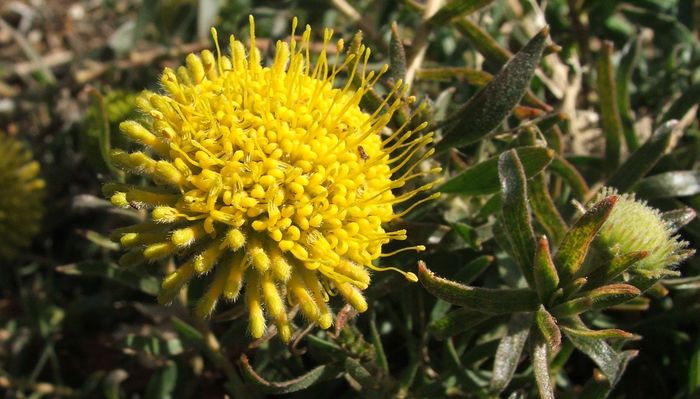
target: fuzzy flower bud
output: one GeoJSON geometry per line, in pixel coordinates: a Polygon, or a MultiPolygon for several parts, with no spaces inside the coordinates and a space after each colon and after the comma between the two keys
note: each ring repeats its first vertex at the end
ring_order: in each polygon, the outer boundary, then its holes
{"type": "Polygon", "coordinates": [[[674,234],[673,226],[662,218],[661,214],[658,210],[647,205],[645,201],[636,199],[633,193],[618,194],[614,188],[604,188],[592,204],[610,195],[619,195],[618,200],[606,221],[601,228],[596,238],[597,247],[606,250],[612,256],[641,251],[646,252],[646,256],[634,264],[629,271],[640,275],[646,278],[657,278],[667,275],[677,274],[672,268],[693,254],[694,250],[688,248],[688,243],[681,240],[679,236],[674,234]]]}

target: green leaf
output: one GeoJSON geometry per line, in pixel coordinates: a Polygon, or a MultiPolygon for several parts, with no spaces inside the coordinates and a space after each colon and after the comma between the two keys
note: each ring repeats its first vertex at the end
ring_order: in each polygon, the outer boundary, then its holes
{"type": "Polygon", "coordinates": [[[111,139],[111,130],[109,117],[106,106],[104,96],[97,90],[92,89],[90,92],[93,103],[93,107],[99,111],[95,113],[96,121],[98,145],[102,161],[103,161],[112,175],[119,180],[123,179],[124,173],[115,166],[110,155],[112,150],[111,139]]]}
{"type": "Polygon", "coordinates": [[[672,133],[678,122],[673,120],[665,123],[659,128],[654,133],[645,143],[644,145],[631,154],[628,158],[613,174],[607,182],[608,186],[616,187],[621,192],[626,192],[645,175],[648,173],[668,149],[671,144],[672,133]]]}
{"type": "MultiPolygon", "coordinates": [[[[436,190],[447,193],[456,193],[464,195],[485,195],[494,193],[499,191],[500,185],[498,171],[498,157],[492,157],[492,158],[474,165],[463,171],[446,182],[436,190]]],[[[526,176],[531,177],[542,171],[552,160],[556,153],[551,149],[539,147],[520,147],[515,150],[521,162],[526,176]]]]}
{"type": "Polygon", "coordinates": [[[535,314],[535,323],[539,330],[539,332],[545,340],[550,349],[556,351],[561,343],[561,334],[555,318],[550,313],[546,311],[544,307],[540,307],[535,314]]]}
{"type": "Polygon", "coordinates": [[[554,258],[554,262],[557,267],[558,274],[562,282],[567,283],[576,275],[587,253],[591,242],[609,215],[618,199],[618,196],[608,196],[596,204],[577,220],[573,226],[567,233],[563,239],[554,258]]]}
{"type": "Polygon", "coordinates": [[[539,301],[535,292],[528,289],[495,289],[467,286],[435,276],[426,266],[424,262],[419,261],[419,279],[425,288],[433,295],[450,303],[478,311],[495,314],[535,311],[539,306],[539,301]]]}
{"type": "Polygon", "coordinates": [[[117,243],[113,242],[110,238],[102,235],[94,231],[90,230],[78,231],[82,235],[91,242],[104,249],[112,251],[116,251],[121,249],[121,246],[117,243]]]}
{"type": "Polygon", "coordinates": [[[530,342],[531,361],[540,399],[554,399],[554,388],[552,384],[552,379],[550,378],[547,341],[539,334],[535,330],[530,342]]]}
{"type": "Polygon", "coordinates": [[[554,243],[558,243],[563,237],[567,229],[567,226],[557,209],[551,197],[546,183],[544,174],[540,173],[532,178],[528,184],[528,190],[530,201],[534,215],[547,232],[553,238],[554,243]]]}
{"type": "Polygon", "coordinates": [[[194,327],[189,324],[176,316],[175,316],[171,318],[171,322],[176,332],[182,337],[192,342],[197,343],[203,343],[204,337],[201,332],[194,327]]]}
{"type": "Polygon", "coordinates": [[[469,225],[462,223],[458,222],[456,223],[452,223],[451,225],[453,229],[462,239],[469,248],[481,249],[481,242],[479,239],[477,231],[469,225]]]}
{"type": "Polygon", "coordinates": [[[500,66],[504,64],[512,57],[512,53],[503,47],[479,25],[468,18],[463,18],[453,21],[454,25],[458,32],[467,38],[478,52],[488,61],[500,66]]]}
{"type": "Polygon", "coordinates": [[[443,317],[432,322],[428,325],[428,330],[436,339],[440,340],[462,333],[491,318],[493,315],[465,308],[460,308],[443,317]]]}
{"type": "Polygon", "coordinates": [[[444,138],[436,145],[436,152],[441,153],[451,148],[465,145],[479,140],[495,129],[507,116],[524,95],[534,74],[535,69],[539,63],[546,41],[549,35],[549,27],[545,27],[520,51],[515,55],[493,79],[489,84],[482,89],[459,109],[459,119],[451,128],[445,131],[444,138]]]}
{"type": "Polygon", "coordinates": [[[133,269],[127,269],[120,267],[113,263],[98,261],[84,261],[77,263],[69,264],[56,267],[56,271],[69,275],[86,276],[97,276],[132,288],[153,296],[157,295],[160,289],[160,281],[156,278],[142,274],[133,269]]]}
{"type": "Polygon", "coordinates": [[[401,36],[400,36],[396,22],[393,22],[391,26],[391,35],[389,51],[389,76],[396,82],[405,80],[406,70],[406,55],[401,36]]]}
{"type": "Polygon", "coordinates": [[[683,42],[692,44],[697,50],[697,40],[692,32],[674,15],[669,15],[658,11],[658,10],[632,6],[632,2],[620,8],[620,11],[633,23],[651,28],[651,30],[658,33],[662,33],[673,43],[681,43],[683,42]]]}
{"type": "Polygon", "coordinates": [[[493,394],[500,394],[507,386],[512,378],[519,363],[522,351],[527,340],[534,316],[530,313],[521,313],[519,314],[513,314],[508,324],[506,335],[501,339],[496,352],[492,374],[492,378],[490,382],[489,389],[493,394]]]}
{"type": "Polygon", "coordinates": [[[381,337],[377,328],[376,323],[375,317],[375,313],[373,313],[369,323],[370,329],[370,335],[372,344],[375,350],[375,354],[377,366],[380,370],[386,374],[389,374],[389,370],[388,361],[381,341],[381,337]]]}
{"type": "Polygon", "coordinates": [[[176,338],[162,338],[154,334],[146,335],[139,335],[131,333],[118,343],[121,348],[126,348],[146,354],[151,354],[156,356],[165,355],[171,356],[181,354],[183,351],[183,346],[181,341],[176,338]]]}
{"type": "Polygon", "coordinates": [[[661,214],[662,219],[668,224],[670,231],[674,233],[676,232],[689,223],[697,217],[697,212],[692,208],[688,207],[684,207],[684,208],[668,211],[661,214]]]}
{"type": "Polygon", "coordinates": [[[595,310],[608,308],[626,302],[635,297],[639,296],[640,292],[639,288],[628,284],[610,284],[588,291],[582,292],[580,297],[571,300],[555,307],[551,312],[558,317],[563,317],[578,314],[590,310],[595,310]]]}
{"type": "Polygon", "coordinates": [[[681,96],[673,102],[669,108],[660,119],[661,122],[665,122],[677,119],[682,119],[690,109],[700,102],[700,83],[696,83],[683,91],[681,96]]]}
{"type": "Polygon", "coordinates": [[[623,134],[623,130],[617,100],[617,92],[612,63],[613,43],[605,41],[599,54],[597,65],[597,78],[598,92],[600,99],[600,111],[602,118],[602,126],[605,137],[605,158],[606,164],[610,167],[614,167],[618,165],[621,151],[621,141],[623,134]]]}
{"type": "Polygon", "coordinates": [[[125,370],[121,369],[114,369],[107,374],[104,379],[102,383],[103,393],[104,397],[108,399],[118,399],[123,396],[119,394],[122,390],[121,385],[129,376],[129,375],[125,370]]]}
{"type": "Polygon", "coordinates": [[[258,389],[263,392],[277,395],[290,393],[299,391],[307,388],[318,382],[330,379],[337,378],[343,367],[336,364],[318,366],[305,374],[297,378],[281,382],[271,382],[264,379],[252,368],[246,355],[242,354],[240,360],[241,369],[243,372],[243,376],[258,389]]]}
{"type": "Polygon", "coordinates": [[[688,397],[697,397],[700,392],[700,338],[696,338],[693,346],[692,353],[690,360],[690,366],[688,369],[688,397]]]}
{"type": "Polygon", "coordinates": [[[637,355],[637,351],[633,351],[617,352],[603,340],[589,337],[585,335],[580,334],[576,331],[568,330],[564,330],[565,334],[578,350],[586,354],[597,365],[608,380],[610,386],[614,386],[618,382],[624,371],[629,360],[637,355]]]}
{"type": "Polygon", "coordinates": [[[495,0],[451,0],[439,10],[427,21],[430,26],[435,27],[441,26],[453,19],[468,15],[493,2],[495,0]]]}
{"type": "Polygon", "coordinates": [[[542,303],[547,303],[559,284],[559,277],[551,256],[548,241],[546,236],[542,236],[539,241],[535,254],[533,266],[533,272],[535,285],[539,298],[542,303]]]}
{"type": "Polygon", "coordinates": [[[503,226],[511,244],[511,248],[524,276],[530,287],[534,287],[533,270],[533,262],[536,243],[528,204],[526,178],[522,165],[515,150],[511,150],[500,154],[498,168],[501,185],[503,226]]]}
{"type": "Polygon", "coordinates": [[[606,271],[604,281],[610,281],[618,276],[624,272],[636,263],[641,260],[647,257],[649,253],[646,251],[636,251],[628,253],[614,256],[611,261],[610,265],[606,271]]]}
{"type": "Polygon", "coordinates": [[[178,372],[176,363],[170,360],[156,370],[151,377],[146,388],[145,397],[147,399],[167,399],[172,398],[176,385],[178,372]]]}
{"type": "Polygon", "coordinates": [[[442,67],[438,68],[423,68],[418,70],[416,74],[416,79],[421,80],[446,81],[455,80],[464,81],[469,84],[479,87],[484,86],[494,78],[490,73],[477,69],[461,67],[442,67]]]}
{"type": "MultiPolygon", "coordinates": [[[[448,366],[456,377],[461,385],[477,398],[486,398],[488,397],[482,388],[483,384],[482,379],[469,368],[464,366],[461,361],[461,357],[455,347],[452,339],[446,339],[444,342],[444,347],[447,354],[448,366]]],[[[495,351],[495,346],[492,351],[495,351]]]]}
{"type": "Polygon", "coordinates": [[[364,390],[368,391],[376,390],[377,381],[368,370],[361,365],[358,361],[348,356],[345,360],[345,369],[352,378],[360,384],[364,390]]]}
{"type": "Polygon", "coordinates": [[[593,305],[593,300],[588,297],[580,297],[565,302],[560,304],[556,306],[551,309],[551,314],[558,319],[577,315],[588,311],[592,309],[593,305]]]}
{"type": "Polygon", "coordinates": [[[553,159],[550,165],[550,170],[563,179],[571,188],[575,197],[579,200],[584,200],[589,189],[589,188],[585,180],[575,167],[560,155],[556,155],[553,159]]]}
{"type": "Polygon", "coordinates": [[[472,282],[492,264],[494,257],[490,255],[483,255],[476,258],[463,267],[455,274],[454,279],[458,282],[465,284],[469,284],[472,282]]]}
{"type": "Polygon", "coordinates": [[[647,199],[677,197],[690,196],[700,194],[700,171],[687,170],[689,171],[678,171],[662,173],[648,177],[640,181],[635,188],[635,190],[639,196],[647,199]]]}
{"type": "Polygon", "coordinates": [[[641,292],[638,288],[628,284],[624,284],[611,284],[599,287],[589,291],[582,292],[579,294],[583,297],[590,298],[592,301],[592,310],[602,309],[620,304],[628,301],[633,298],[638,296],[641,292]]]}
{"type": "Polygon", "coordinates": [[[614,329],[592,330],[585,328],[573,328],[565,325],[561,325],[560,327],[562,331],[572,334],[593,339],[614,339],[629,340],[638,339],[639,337],[623,330],[618,329],[614,329]]]}
{"type": "Polygon", "coordinates": [[[629,85],[632,79],[632,73],[640,57],[641,49],[641,41],[638,37],[634,37],[631,41],[626,44],[622,50],[620,59],[616,73],[617,99],[625,140],[629,151],[635,151],[639,146],[638,139],[636,135],[630,101],[629,85]]]}

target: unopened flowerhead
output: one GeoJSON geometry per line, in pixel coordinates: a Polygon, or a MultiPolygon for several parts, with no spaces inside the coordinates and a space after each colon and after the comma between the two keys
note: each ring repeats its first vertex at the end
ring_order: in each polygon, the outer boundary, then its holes
{"type": "Polygon", "coordinates": [[[0,194],[0,259],[9,259],[15,256],[18,250],[28,245],[30,241],[40,229],[40,223],[43,213],[43,197],[45,182],[39,177],[40,167],[38,162],[32,160],[32,153],[19,142],[0,133],[0,190],[3,194],[0,194]]]}
{"type": "Polygon", "coordinates": [[[612,255],[621,255],[634,252],[645,252],[646,256],[633,265],[630,271],[648,278],[657,278],[665,275],[674,274],[673,267],[693,254],[694,250],[688,249],[688,243],[681,240],[679,236],[674,234],[671,224],[664,220],[659,210],[649,206],[645,201],[636,199],[634,193],[619,194],[613,188],[604,188],[598,196],[597,201],[610,195],[619,195],[618,200],[606,221],[601,228],[596,238],[599,248],[604,248],[612,255]]]}
{"type": "MultiPolygon", "coordinates": [[[[104,189],[115,205],[150,209],[149,221],[116,232],[123,246],[132,248],[121,261],[130,264],[177,255],[179,267],[164,280],[159,300],[169,302],[191,279],[210,274],[210,284],[195,308],[202,317],[210,314],[219,299],[234,300],[243,297],[249,313],[252,337],[264,335],[267,322],[275,325],[282,340],[289,340],[292,330],[288,314],[297,305],[306,319],[328,329],[334,319],[327,303],[330,295],[338,294],[361,313],[368,307],[361,292],[369,286],[371,270],[385,270],[375,263],[384,256],[383,246],[393,240],[405,240],[407,231],[387,229],[386,224],[409,211],[423,199],[406,208],[405,203],[435,183],[415,184],[438,170],[420,170],[419,165],[433,153],[427,149],[433,134],[418,134],[426,124],[410,130],[410,121],[392,131],[387,127],[396,111],[406,104],[405,90],[398,81],[375,109],[365,110],[359,106],[386,68],[377,73],[367,68],[370,50],[361,44],[344,53],[342,40],[337,42],[333,54],[327,50],[333,32],[324,32],[323,47],[314,63],[310,60],[311,31],[308,25],[299,42],[295,37],[296,18],[289,42],[277,41],[271,66],[262,66],[260,52],[255,46],[255,30],[251,16],[250,48],[231,36],[229,55],[221,55],[215,30],[216,54],[206,50],[186,57],[186,67],[165,70],[160,81],[165,93],[144,92],[136,102],[146,118],[143,122],[128,121],[121,124],[122,132],[143,146],[145,151],[113,152],[113,162],[129,172],[145,176],[155,184],[152,188],[109,183],[104,189]],[[412,189],[397,191],[408,182],[412,189]],[[404,211],[394,212],[398,204],[404,211]]],[[[422,245],[403,249],[423,250],[422,245]]],[[[416,275],[403,273],[413,281],[416,275]]]]}

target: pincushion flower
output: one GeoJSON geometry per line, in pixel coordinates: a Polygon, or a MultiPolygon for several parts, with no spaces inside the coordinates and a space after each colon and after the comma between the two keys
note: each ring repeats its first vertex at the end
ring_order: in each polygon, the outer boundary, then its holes
{"type": "Polygon", "coordinates": [[[0,197],[0,259],[9,259],[14,257],[19,249],[26,247],[40,229],[40,222],[43,215],[43,197],[45,182],[39,177],[40,167],[38,162],[32,160],[32,153],[19,142],[0,133],[0,186],[2,190],[0,197]]]}
{"type": "MultiPolygon", "coordinates": [[[[248,55],[242,42],[231,37],[230,56],[221,55],[215,29],[216,56],[210,50],[186,57],[186,65],[176,71],[166,68],[160,80],[165,93],[144,92],[136,102],[146,119],[142,122],[128,121],[121,123],[121,131],[149,151],[113,151],[113,162],[124,170],[150,178],[156,187],[140,187],[118,184],[104,186],[114,205],[151,209],[150,221],[116,231],[122,246],[133,249],[122,258],[122,263],[131,264],[178,255],[179,267],[164,279],[159,300],[167,304],[191,279],[211,273],[211,282],[194,309],[201,317],[210,314],[220,299],[236,300],[242,292],[248,311],[251,335],[257,339],[265,333],[267,321],[274,323],[282,341],[290,340],[292,329],[287,311],[296,304],[307,319],[325,329],[334,321],[328,305],[329,295],[339,294],[360,313],[368,308],[362,292],[370,283],[370,271],[392,269],[375,265],[378,259],[389,255],[381,250],[389,241],[406,239],[406,231],[385,229],[386,224],[437,195],[429,196],[398,213],[393,208],[432,188],[435,183],[413,184],[424,176],[436,173],[439,169],[419,171],[419,165],[433,153],[427,149],[433,134],[417,135],[427,124],[411,130],[408,122],[392,132],[387,127],[394,113],[405,103],[405,90],[398,81],[378,108],[365,113],[359,102],[386,70],[386,66],[377,74],[366,69],[371,50],[362,45],[343,55],[343,40],[337,41],[335,61],[329,62],[326,49],[333,33],[325,30],[323,46],[314,65],[310,57],[311,29],[307,26],[299,43],[295,38],[296,18],[289,42],[277,41],[272,66],[262,67],[260,51],[255,47],[254,21],[251,16],[248,55]],[[413,188],[400,193],[393,192],[410,181],[413,188]],[[347,83],[337,84],[342,73],[347,83]]],[[[403,273],[409,280],[417,280],[413,273],[403,273]]],[[[400,249],[424,250],[423,245],[400,249]]]]}
{"type": "Polygon", "coordinates": [[[678,274],[671,268],[691,256],[695,252],[688,248],[688,243],[682,240],[674,232],[670,223],[664,220],[659,210],[649,206],[645,201],[636,199],[634,193],[618,194],[615,189],[606,187],[598,195],[594,203],[610,195],[618,195],[618,200],[606,221],[602,226],[596,238],[597,247],[612,256],[643,251],[647,255],[632,266],[630,271],[646,278],[657,278],[667,275],[678,274]]]}

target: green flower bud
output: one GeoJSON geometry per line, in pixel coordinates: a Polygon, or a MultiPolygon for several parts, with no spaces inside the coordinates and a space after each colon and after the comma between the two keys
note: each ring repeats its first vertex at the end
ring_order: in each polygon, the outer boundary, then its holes
{"type": "Polygon", "coordinates": [[[674,229],[671,223],[664,220],[660,211],[647,205],[646,201],[636,199],[633,193],[618,194],[615,189],[605,187],[591,203],[595,203],[608,195],[619,195],[618,201],[596,237],[597,248],[605,251],[609,251],[609,255],[614,256],[635,252],[645,251],[648,255],[635,263],[628,271],[649,278],[655,279],[667,275],[674,275],[678,273],[672,268],[692,255],[695,251],[688,248],[688,242],[681,240],[680,235],[674,235],[674,229]]]}

